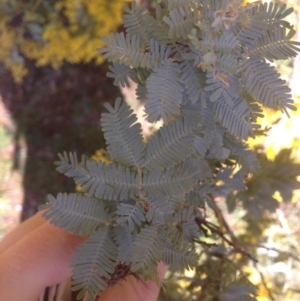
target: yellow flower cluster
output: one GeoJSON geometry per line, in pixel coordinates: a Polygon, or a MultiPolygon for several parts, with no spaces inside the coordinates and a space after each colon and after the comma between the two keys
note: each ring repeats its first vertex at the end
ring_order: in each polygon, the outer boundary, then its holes
{"type": "Polygon", "coordinates": [[[16,31],[11,28],[7,27],[6,25],[8,21],[8,17],[1,17],[0,26],[0,46],[1,44],[0,53],[0,62],[2,62],[7,69],[11,69],[16,80],[19,81],[27,73],[23,65],[23,58],[19,54],[16,43],[17,43],[17,35],[16,31]]]}
{"type": "Polygon", "coordinates": [[[94,61],[99,64],[103,61],[102,57],[96,49],[102,47],[103,43],[101,37],[106,36],[112,31],[115,31],[122,22],[122,7],[130,0],[59,0],[45,13],[45,8],[41,9],[42,3],[32,9],[18,6],[16,13],[21,10],[24,14],[21,26],[9,26],[10,17],[1,18],[0,25],[0,41],[1,45],[0,54],[0,60],[4,63],[7,68],[11,69],[16,80],[19,82],[26,73],[22,60],[22,56],[35,60],[38,67],[39,66],[51,65],[57,69],[65,62],[74,63],[94,61]],[[40,29],[40,39],[30,38],[24,34],[31,26],[40,29]]]}

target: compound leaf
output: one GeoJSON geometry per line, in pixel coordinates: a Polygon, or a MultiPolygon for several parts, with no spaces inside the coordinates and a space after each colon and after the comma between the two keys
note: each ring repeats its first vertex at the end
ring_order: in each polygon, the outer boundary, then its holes
{"type": "Polygon", "coordinates": [[[46,212],[43,213],[43,217],[50,221],[51,224],[63,228],[67,231],[77,235],[91,235],[98,227],[105,226],[110,219],[111,216],[105,208],[103,203],[99,200],[95,198],[73,193],[69,194],[65,193],[59,193],[55,199],[52,195],[48,195],[48,199],[49,203],[40,207],[40,209],[46,209],[46,212]]]}
{"type": "Polygon", "coordinates": [[[198,122],[195,118],[179,117],[173,122],[167,125],[165,125],[152,135],[149,139],[146,150],[145,162],[144,162],[143,166],[149,170],[157,170],[166,168],[171,167],[185,160],[193,151],[192,145],[193,141],[193,131],[196,127],[198,122]]]}
{"type": "Polygon", "coordinates": [[[81,290],[77,297],[78,300],[87,293],[92,300],[104,290],[107,286],[107,280],[110,279],[115,269],[117,254],[117,248],[112,238],[111,228],[106,227],[104,228],[100,228],[83,243],[78,248],[75,252],[71,265],[73,268],[73,278],[72,282],[73,286],[72,291],[81,290]]]}
{"type": "Polygon", "coordinates": [[[144,155],[145,149],[141,132],[141,125],[137,121],[137,117],[125,102],[121,103],[121,98],[117,98],[114,107],[107,103],[103,104],[110,113],[102,113],[102,117],[101,119],[104,136],[108,145],[107,149],[112,159],[126,166],[134,166],[136,167],[142,164],[144,160],[144,155]]]}
{"type": "Polygon", "coordinates": [[[99,161],[97,162],[93,160],[86,160],[83,155],[81,165],[78,165],[77,156],[70,153],[69,157],[65,152],[64,155],[58,154],[61,161],[55,162],[58,166],[57,170],[62,173],[70,177],[74,178],[76,184],[82,186],[82,191],[88,193],[90,197],[93,195],[100,199],[113,200],[125,200],[132,196],[133,198],[138,191],[138,179],[135,173],[120,165],[112,164],[107,165],[99,161]]]}
{"type": "Polygon", "coordinates": [[[117,215],[119,216],[116,221],[119,224],[123,224],[123,223],[127,224],[130,231],[133,232],[135,228],[135,225],[141,226],[142,222],[146,221],[145,213],[139,204],[132,204],[120,203],[117,207],[117,215]]]}
{"type": "Polygon", "coordinates": [[[111,40],[105,37],[102,39],[107,46],[108,47],[99,49],[100,52],[103,53],[103,58],[108,60],[110,62],[117,62],[126,66],[130,66],[134,68],[140,67],[147,68],[153,68],[158,66],[161,61],[169,56],[171,50],[163,45],[159,46],[158,42],[157,42],[152,39],[150,41],[150,51],[146,52],[141,46],[140,37],[135,35],[131,36],[130,34],[124,35],[124,33],[120,33],[116,34],[111,33],[110,36],[111,40]]]}
{"type": "Polygon", "coordinates": [[[152,274],[153,268],[156,268],[158,260],[161,260],[162,256],[165,246],[161,240],[159,234],[159,227],[155,225],[151,225],[153,226],[142,228],[139,234],[137,234],[136,239],[134,243],[132,254],[132,260],[131,271],[134,273],[139,271],[146,279],[152,274]],[[149,268],[149,271],[146,270],[149,268]]]}
{"type": "Polygon", "coordinates": [[[149,122],[153,122],[158,121],[161,117],[166,123],[169,118],[172,119],[180,113],[180,105],[182,101],[182,95],[183,89],[182,82],[180,76],[181,71],[178,63],[170,61],[163,60],[158,67],[155,67],[146,84],[147,90],[147,98],[145,104],[145,110],[148,115],[147,119],[149,122]]]}
{"type": "Polygon", "coordinates": [[[116,225],[113,230],[114,238],[115,241],[118,249],[118,257],[117,262],[122,262],[126,264],[130,264],[130,260],[131,260],[134,238],[131,232],[127,226],[125,227],[120,225],[116,225]]]}
{"type": "Polygon", "coordinates": [[[198,168],[191,166],[188,164],[183,163],[173,167],[165,170],[159,171],[151,171],[143,176],[143,181],[142,186],[147,196],[154,196],[159,197],[180,195],[191,190],[194,184],[193,177],[198,172],[198,168]]]}
{"type": "Polygon", "coordinates": [[[248,91],[251,91],[251,94],[260,102],[265,106],[270,108],[277,109],[282,109],[286,111],[286,108],[294,109],[296,108],[292,105],[293,101],[291,98],[290,88],[286,86],[286,82],[278,77],[281,76],[276,72],[274,68],[260,59],[256,58],[252,58],[244,62],[243,66],[242,81],[248,91]]]}
{"type": "Polygon", "coordinates": [[[232,135],[242,139],[247,139],[249,134],[253,137],[254,136],[249,118],[251,112],[246,102],[239,98],[234,100],[234,104],[232,108],[224,101],[220,99],[215,102],[214,106],[216,115],[218,120],[228,131],[232,135]]]}

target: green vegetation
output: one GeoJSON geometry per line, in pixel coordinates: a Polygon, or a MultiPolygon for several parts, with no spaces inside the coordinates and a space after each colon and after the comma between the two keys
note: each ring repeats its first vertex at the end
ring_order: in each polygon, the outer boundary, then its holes
{"type": "MultiPolygon", "coordinates": [[[[296,56],[300,43],[291,40],[295,32],[291,24],[283,19],[294,11],[279,3],[243,5],[242,1],[210,0],[173,1],[161,0],[157,4],[154,16],[134,3],[125,9],[124,22],[126,33],[112,34],[104,40],[106,47],[99,50],[112,63],[108,76],[114,78],[116,85],[127,86],[129,78],[137,83],[136,95],[144,101],[147,120],[153,122],[163,119],[164,124],[145,143],[136,117],[127,105],[118,98],[113,106],[106,103],[107,113],[102,114],[102,127],[106,141],[110,164],[83,157],[79,161],[74,153],[60,155],[57,170],[74,180],[83,190],[79,193],[60,193],[55,197],[49,195],[44,217],[75,235],[91,235],[77,250],[72,261],[74,290],[80,290],[79,299],[87,293],[92,299],[107,287],[129,274],[157,279],[156,268],[159,261],[167,262],[172,272],[183,272],[185,268],[196,268],[193,279],[183,278],[188,290],[180,293],[178,281],[171,277],[171,289],[168,295],[161,294],[162,299],[230,301],[241,300],[258,300],[256,287],[249,280],[250,266],[259,269],[259,264],[252,250],[260,249],[277,252],[274,260],[294,258],[293,251],[298,250],[298,241],[294,242],[281,251],[263,240],[263,232],[275,224],[274,215],[266,218],[268,213],[277,212],[279,222],[283,221],[279,208],[280,202],[290,202],[294,189],[298,188],[299,165],[293,161],[290,150],[282,150],[272,162],[266,158],[262,149],[251,150],[246,143],[249,136],[264,135],[268,131],[260,129],[258,118],[263,118],[262,106],[287,113],[294,108],[290,90],[277,72],[267,61],[286,59],[296,56]],[[244,225],[235,229],[227,222],[233,211],[238,217],[237,221],[244,225]]],[[[271,291],[263,274],[259,272],[261,283],[271,299],[287,290],[282,279],[275,280],[282,285],[271,291]]],[[[299,291],[294,285],[290,290],[299,291]]]]}

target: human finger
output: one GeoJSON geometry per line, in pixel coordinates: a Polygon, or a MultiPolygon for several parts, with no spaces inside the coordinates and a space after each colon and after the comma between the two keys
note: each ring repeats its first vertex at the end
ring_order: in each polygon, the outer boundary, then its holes
{"type": "Polygon", "coordinates": [[[76,247],[85,239],[72,235],[59,228],[53,226],[46,222],[36,229],[31,231],[23,238],[17,241],[0,254],[0,300],[15,300],[30,301],[37,300],[42,291],[48,286],[51,286],[64,280],[71,275],[70,270],[70,262],[76,247]]]}
{"type": "MultiPolygon", "coordinates": [[[[143,281],[145,280],[138,279],[133,276],[129,276],[125,279],[116,284],[111,288],[107,288],[100,296],[97,301],[122,301],[126,300],[135,301],[154,301],[157,299],[159,292],[159,287],[154,280],[143,281]]],[[[167,270],[167,266],[162,262],[158,264],[158,277],[163,278],[167,270]]]]}
{"type": "Polygon", "coordinates": [[[42,212],[39,212],[24,222],[20,225],[19,225],[6,235],[0,242],[0,254],[16,242],[24,238],[27,234],[36,229],[46,222],[46,221],[42,216],[42,212]]]}

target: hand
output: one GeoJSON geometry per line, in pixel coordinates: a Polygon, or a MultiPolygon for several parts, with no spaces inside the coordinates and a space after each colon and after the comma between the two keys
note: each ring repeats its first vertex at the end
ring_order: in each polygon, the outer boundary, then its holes
{"type": "MultiPolygon", "coordinates": [[[[51,225],[38,213],[11,232],[0,242],[0,301],[37,301],[40,295],[46,287],[56,285],[71,276],[71,272],[69,266],[74,252],[76,248],[84,239],[80,237],[70,234],[61,229],[51,225]]],[[[138,281],[132,276],[128,276],[125,281],[121,281],[112,288],[105,289],[98,301],[155,301],[158,295],[159,289],[154,281],[138,281]]],[[[167,268],[163,264],[159,264],[158,272],[160,277],[163,277],[167,268]]]]}

